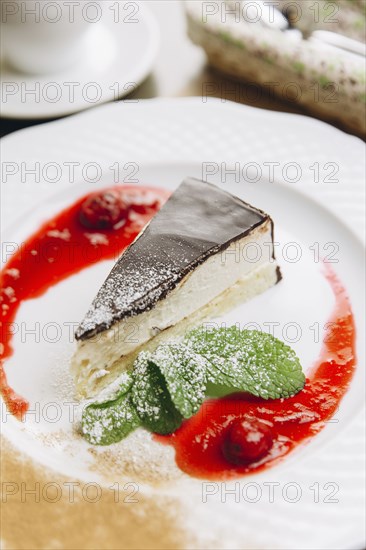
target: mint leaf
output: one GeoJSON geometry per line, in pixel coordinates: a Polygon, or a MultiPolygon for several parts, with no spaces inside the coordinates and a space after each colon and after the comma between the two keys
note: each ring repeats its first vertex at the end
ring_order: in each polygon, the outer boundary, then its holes
{"type": "Polygon", "coordinates": [[[132,375],[130,371],[124,371],[116,380],[111,387],[107,388],[108,394],[104,400],[97,399],[96,404],[101,404],[105,402],[113,401],[122,395],[128,393],[132,387],[133,383],[133,379],[132,375]]]}
{"type": "Polygon", "coordinates": [[[182,416],[175,406],[168,391],[166,380],[160,371],[158,366],[153,362],[151,354],[145,352],[141,352],[134,363],[134,369],[133,373],[134,381],[131,394],[133,403],[143,426],[153,432],[165,435],[174,432],[181,424],[182,420],[182,416]]]}
{"type": "Polygon", "coordinates": [[[151,359],[158,368],[164,377],[169,394],[175,406],[184,418],[189,418],[195,414],[199,409],[205,397],[206,383],[206,372],[208,364],[205,358],[195,353],[188,347],[181,344],[163,345],[158,347],[152,355],[151,359]]]}
{"type": "Polygon", "coordinates": [[[105,402],[90,405],[83,411],[82,430],[84,435],[91,444],[107,445],[119,441],[140,425],[153,432],[167,434],[174,432],[181,424],[184,418],[189,418],[197,412],[206,394],[217,396],[225,395],[234,391],[244,391],[265,399],[287,398],[304,388],[305,379],[299,360],[291,348],[269,334],[257,331],[240,330],[236,327],[225,328],[208,330],[204,328],[194,330],[187,335],[184,341],[178,344],[159,346],[153,354],[145,352],[140,353],[135,362],[132,374],[126,373],[121,379],[121,384],[118,395],[105,402]]]}
{"type": "Polygon", "coordinates": [[[118,398],[100,403],[94,403],[86,407],[83,412],[81,429],[84,436],[91,444],[98,445],[109,445],[117,442],[124,438],[141,424],[131,400],[130,389],[132,385],[132,377],[126,373],[118,398]]]}
{"type": "Polygon", "coordinates": [[[215,385],[222,386],[232,391],[237,390],[249,392],[253,395],[267,399],[285,398],[293,395],[302,389],[305,383],[305,378],[298,358],[293,350],[281,341],[266,333],[258,331],[241,330],[235,327],[208,330],[204,328],[194,330],[185,337],[194,352],[206,358],[209,362],[210,366],[207,371],[207,380],[215,385]]]}

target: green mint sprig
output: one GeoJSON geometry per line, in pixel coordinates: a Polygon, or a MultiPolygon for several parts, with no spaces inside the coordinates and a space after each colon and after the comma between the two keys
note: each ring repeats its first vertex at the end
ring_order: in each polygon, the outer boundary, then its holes
{"type": "Polygon", "coordinates": [[[153,353],[143,352],[139,354],[132,369],[115,400],[88,405],[84,410],[82,420],[82,431],[86,439],[93,444],[106,445],[120,441],[140,425],[151,431],[162,435],[174,432],[181,424],[184,418],[190,418],[198,411],[206,395],[223,395],[236,391],[244,391],[264,399],[288,398],[304,388],[305,379],[299,360],[291,348],[272,336],[258,331],[241,330],[236,327],[209,329],[201,328],[193,330],[180,343],[159,346],[153,353]]]}
{"type": "Polygon", "coordinates": [[[229,389],[244,391],[261,398],[266,399],[286,398],[295,394],[304,386],[305,378],[298,358],[292,348],[267,333],[251,330],[241,330],[233,325],[233,327],[208,330],[202,328],[192,331],[188,337],[191,348],[195,353],[204,357],[211,364],[207,370],[207,379],[211,384],[223,386],[229,389]]]}
{"type": "Polygon", "coordinates": [[[165,345],[158,347],[152,355],[151,359],[157,366],[164,378],[173,403],[177,409],[184,418],[189,418],[195,414],[199,409],[205,397],[207,373],[207,362],[203,356],[191,350],[189,345],[179,344],[165,345]]]}
{"type": "Polygon", "coordinates": [[[151,355],[143,351],[138,357],[134,365],[133,378],[134,376],[134,384],[131,391],[132,400],[142,425],[152,432],[163,434],[169,434],[176,430],[182,423],[182,416],[176,408],[173,402],[163,375],[159,368],[153,360],[151,355]]]}
{"type": "Polygon", "coordinates": [[[131,399],[131,390],[133,383],[133,377],[128,373],[124,373],[123,380],[118,396],[116,398],[100,403],[96,402],[87,406],[83,412],[81,430],[86,439],[91,443],[97,445],[109,445],[117,442],[124,438],[137,428],[141,423],[131,399]]]}

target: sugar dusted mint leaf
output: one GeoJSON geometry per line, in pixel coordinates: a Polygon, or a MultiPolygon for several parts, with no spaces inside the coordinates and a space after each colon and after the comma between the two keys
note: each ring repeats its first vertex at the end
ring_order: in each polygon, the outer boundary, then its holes
{"type": "Polygon", "coordinates": [[[108,445],[118,442],[128,435],[140,425],[140,420],[132,403],[130,392],[127,391],[114,400],[101,403],[95,403],[88,406],[84,409],[82,417],[82,433],[89,443],[96,445],[108,445]]]}
{"type": "Polygon", "coordinates": [[[207,361],[204,357],[193,352],[191,348],[183,344],[176,344],[172,345],[160,345],[152,355],[152,360],[157,366],[164,377],[171,398],[175,406],[184,418],[189,418],[195,414],[199,409],[205,397],[207,361]]]}
{"type": "Polygon", "coordinates": [[[124,371],[116,380],[105,389],[102,392],[96,400],[95,404],[108,402],[113,401],[122,395],[127,393],[131,388],[133,383],[133,379],[132,375],[130,371],[124,371]]]}
{"type": "Polygon", "coordinates": [[[141,352],[135,361],[133,370],[134,382],[132,389],[132,400],[142,424],[148,429],[153,432],[165,435],[174,432],[181,424],[182,420],[182,416],[175,406],[168,390],[166,381],[158,366],[153,362],[151,354],[145,352],[141,352]]]}
{"type": "Polygon", "coordinates": [[[125,373],[117,385],[118,393],[104,402],[98,402],[88,406],[84,411],[82,421],[82,433],[91,444],[108,445],[121,440],[137,427],[142,426],[150,431],[162,434],[172,433],[180,426],[184,418],[189,418],[197,412],[206,394],[217,397],[236,391],[244,391],[265,399],[285,398],[294,395],[304,387],[305,379],[299,360],[291,348],[271,335],[257,331],[241,330],[235,326],[230,328],[208,329],[202,328],[194,330],[185,337],[184,341],[175,344],[159,346],[153,353],[142,352],[136,359],[132,373],[125,373]]]}
{"type": "Polygon", "coordinates": [[[286,398],[292,396],[302,389],[305,383],[305,378],[298,358],[293,350],[281,341],[266,333],[258,331],[241,330],[235,326],[227,328],[209,329],[204,327],[191,331],[186,338],[194,352],[206,358],[210,365],[207,371],[207,380],[212,384],[234,390],[246,391],[253,395],[267,399],[286,398]]]}

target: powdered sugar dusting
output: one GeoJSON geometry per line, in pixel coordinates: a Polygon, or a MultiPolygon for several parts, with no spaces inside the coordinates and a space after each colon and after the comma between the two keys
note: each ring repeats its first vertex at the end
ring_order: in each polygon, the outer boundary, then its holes
{"type": "Polygon", "coordinates": [[[176,480],[185,476],[177,467],[175,463],[174,450],[169,446],[164,446],[157,442],[153,441],[152,435],[140,427],[126,439],[118,443],[107,448],[93,447],[89,448],[89,453],[93,456],[94,460],[92,467],[93,470],[103,474],[105,478],[115,481],[125,475],[137,480],[151,483],[163,483],[167,481],[176,480]]]}
{"type": "Polygon", "coordinates": [[[149,310],[181,281],[185,276],[213,254],[226,247],[233,241],[247,234],[255,227],[269,219],[267,215],[217,187],[202,181],[186,178],[179,188],[123,254],[102,286],[76,333],[77,339],[85,339],[100,331],[109,329],[114,322],[149,310]]]}

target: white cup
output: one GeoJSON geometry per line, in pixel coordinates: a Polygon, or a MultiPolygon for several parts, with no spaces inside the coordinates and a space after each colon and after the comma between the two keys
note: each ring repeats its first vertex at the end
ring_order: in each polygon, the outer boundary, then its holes
{"type": "Polygon", "coordinates": [[[40,75],[61,71],[79,62],[84,54],[90,35],[102,17],[102,6],[100,1],[79,0],[76,2],[64,0],[1,0],[1,37],[3,57],[9,65],[21,72],[40,75]]]}

